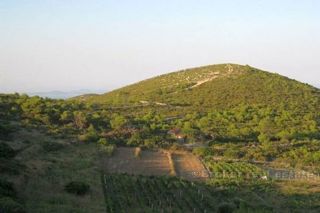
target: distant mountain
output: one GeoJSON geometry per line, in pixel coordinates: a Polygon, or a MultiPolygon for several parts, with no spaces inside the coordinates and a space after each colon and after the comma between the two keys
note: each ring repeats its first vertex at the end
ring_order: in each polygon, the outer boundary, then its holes
{"type": "Polygon", "coordinates": [[[203,110],[215,108],[222,109],[236,107],[240,105],[261,105],[273,107],[288,107],[292,108],[296,107],[307,110],[310,108],[315,109],[320,107],[320,90],[307,84],[299,82],[277,74],[263,71],[253,67],[234,64],[220,64],[188,69],[163,75],[149,79],[100,95],[91,96],[89,95],[83,96],[78,100],[105,104],[112,106],[126,106],[144,104],[149,104],[175,106],[187,108],[189,107],[203,110]]]}
{"type": "Polygon", "coordinates": [[[79,96],[90,93],[92,95],[97,94],[101,94],[106,91],[98,90],[88,90],[83,89],[83,90],[65,91],[56,91],[42,92],[38,92],[28,93],[29,96],[38,96],[46,98],[59,99],[67,99],[73,97],[79,96]]]}

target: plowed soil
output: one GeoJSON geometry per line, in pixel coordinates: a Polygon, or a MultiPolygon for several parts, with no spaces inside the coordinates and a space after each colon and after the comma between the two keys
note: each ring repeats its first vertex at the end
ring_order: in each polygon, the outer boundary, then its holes
{"type": "Polygon", "coordinates": [[[176,152],[172,154],[172,158],[175,165],[175,168],[177,175],[191,181],[195,181],[200,180],[198,181],[203,181],[209,178],[209,174],[204,166],[200,160],[195,156],[190,153],[184,152],[176,152]]]}
{"type": "Polygon", "coordinates": [[[135,148],[118,147],[112,157],[105,158],[103,161],[103,168],[105,172],[110,173],[125,173],[139,175],[153,175],[160,176],[176,174],[178,176],[186,179],[192,181],[202,181],[206,180],[209,176],[207,171],[200,160],[195,156],[190,153],[186,152],[174,152],[171,154],[173,166],[169,162],[168,154],[160,150],[156,151],[143,150],[138,158],[135,155],[135,148]],[[171,170],[175,170],[174,172],[171,170]]]}
{"type": "Polygon", "coordinates": [[[133,174],[140,175],[138,174],[145,175],[169,175],[171,170],[170,169],[169,162],[166,154],[159,151],[142,151],[140,157],[135,157],[134,153],[136,148],[129,148],[121,147],[117,148],[113,156],[105,159],[105,166],[106,172],[113,173],[124,173],[133,174]]]}

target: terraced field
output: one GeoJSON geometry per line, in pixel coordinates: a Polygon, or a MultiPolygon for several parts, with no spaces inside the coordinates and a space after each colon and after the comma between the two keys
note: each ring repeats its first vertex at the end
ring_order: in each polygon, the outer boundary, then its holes
{"type": "Polygon", "coordinates": [[[191,181],[196,181],[198,180],[203,181],[209,178],[209,174],[208,172],[200,160],[195,156],[190,153],[182,152],[176,152],[172,154],[173,163],[174,162],[177,175],[191,181]]]}
{"type": "Polygon", "coordinates": [[[120,147],[116,149],[116,150],[113,156],[109,158],[105,158],[103,163],[103,167],[106,173],[123,173],[139,175],[156,175],[160,176],[165,175],[170,175],[171,172],[169,162],[166,154],[160,151],[142,151],[139,157],[135,156],[135,148],[120,147]]]}
{"type": "Polygon", "coordinates": [[[143,150],[139,156],[135,156],[135,148],[120,147],[115,150],[114,156],[103,159],[103,168],[106,174],[113,174],[115,173],[120,174],[124,173],[136,175],[144,175],[148,176],[152,175],[159,176],[169,176],[176,175],[185,179],[192,181],[204,181],[209,177],[208,173],[200,160],[195,156],[190,153],[184,152],[177,152],[169,153],[161,150],[157,151],[143,150]]]}

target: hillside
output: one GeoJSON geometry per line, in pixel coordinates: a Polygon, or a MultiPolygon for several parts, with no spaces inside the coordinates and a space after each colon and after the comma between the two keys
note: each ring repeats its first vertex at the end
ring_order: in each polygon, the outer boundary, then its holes
{"type": "Polygon", "coordinates": [[[157,166],[166,164],[166,159],[151,160],[155,156],[159,156],[159,152],[152,150],[143,150],[139,157],[135,156],[134,148],[117,148],[112,155],[108,155],[94,143],[86,143],[72,142],[75,138],[63,137],[49,134],[29,127],[13,122],[11,126],[12,131],[6,138],[0,133],[0,170],[1,174],[0,183],[0,212],[20,213],[29,212],[35,213],[50,212],[149,212],[226,212],[249,212],[319,212],[320,187],[318,180],[300,179],[302,180],[280,179],[264,180],[260,178],[261,169],[252,163],[210,162],[208,157],[211,180],[203,181],[189,181],[190,178],[180,178],[179,176],[198,174],[187,159],[176,159],[173,167],[178,173],[164,176],[157,173],[162,169],[157,166]],[[68,191],[66,187],[70,182],[87,184],[90,190],[83,194],[68,191]],[[187,164],[186,168],[180,167],[182,162],[187,164]]]}
{"type": "Polygon", "coordinates": [[[247,66],[225,64],[209,66],[186,70],[157,77],[102,95],[86,95],[66,101],[15,94],[0,94],[0,212],[129,212],[193,212],[232,212],[319,212],[320,200],[319,176],[320,172],[320,130],[319,89],[284,77],[247,66]]]}
{"type": "Polygon", "coordinates": [[[320,105],[320,90],[309,85],[282,76],[257,69],[252,67],[233,64],[220,64],[200,67],[184,70],[163,75],[142,81],[135,84],[124,87],[102,95],[80,97],[82,101],[105,104],[113,106],[143,105],[174,106],[194,107],[223,109],[228,108],[232,108],[240,104],[253,105],[266,105],[275,107],[286,106],[304,108],[305,111],[320,105]]]}

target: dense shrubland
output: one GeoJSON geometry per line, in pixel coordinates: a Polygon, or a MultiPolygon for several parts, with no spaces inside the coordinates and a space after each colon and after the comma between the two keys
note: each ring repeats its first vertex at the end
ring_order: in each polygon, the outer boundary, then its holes
{"type": "MultiPolygon", "coordinates": [[[[293,166],[316,166],[319,159],[320,119],[319,111],[312,109],[312,104],[305,104],[309,111],[305,111],[301,108],[294,108],[291,102],[276,107],[242,104],[230,109],[213,109],[206,112],[195,111],[177,115],[173,117],[169,109],[146,108],[127,110],[111,109],[99,104],[86,104],[81,102],[45,99],[37,97],[30,97],[23,95],[0,95],[1,116],[0,133],[0,138],[6,138],[12,130],[8,121],[21,123],[26,126],[39,127],[46,130],[48,134],[58,137],[70,137],[70,140],[75,140],[87,143],[100,141],[100,149],[112,153],[113,145],[139,146],[148,148],[163,147],[168,147],[179,142],[167,131],[178,127],[186,138],[186,143],[206,143],[210,142],[205,155],[222,156],[229,158],[239,158],[250,160],[272,161],[276,160],[289,162],[293,166]],[[101,142],[107,140],[104,146],[101,142]]],[[[44,143],[44,149],[51,149],[49,144],[44,143]]]]}
{"type": "Polygon", "coordinates": [[[243,104],[252,106],[257,105],[269,106],[273,109],[280,108],[294,110],[299,113],[305,113],[319,106],[319,90],[311,86],[287,78],[276,74],[270,73],[248,66],[220,64],[222,65],[214,65],[185,70],[164,75],[142,81],[137,83],[102,95],[88,96],[86,98],[77,100],[84,100],[85,103],[96,103],[105,104],[108,106],[124,106],[141,105],[141,100],[152,105],[158,102],[167,104],[168,106],[183,106],[182,111],[206,112],[212,109],[231,109],[243,104]],[[189,86],[210,78],[213,75],[217,77],[195,88],[190,88],[189,86]],[[229,70],[232,65],[232,71],[229,70]]]}
{"type": "MultiPolygon", "coordinates": [[[[263,72],[248,66],[233,65],[232,73],[226,65],[219,65],[188,70],[151,79],[113,92],[102,96],[87,97],[82,101],[78,99],[66,100],[55,100],[16,94],[0,95],[0,174],[17,175],[25,168],[14,157],[20,150],[12,149],[10,142],[13,134],[19,126],[28,131],[35,128],[58,141],[38,141],[40,149],[46,155],[56,154],[68,147],[65,142],[77,144],[78,143],[96,144],[100,154],[112,155],[117,146],[129,146],[147,148],[178,148],[186,144],[203,145],[193,149],[194,153],[202,158],[211,172],[221,173],[230,178],[223,178],[215,184],[225,181],[235,181],[232,175],[237,174],[242,177],[261,177],[264,173],[258,168],[244,162],[267,162],[316,172],[320,172],[320,94],[319,89],[273,74],[263,72]],[[192,87],[205,78],[211,78],[213,73],[219,72],[220,76],[197,87],[192,87]],[[176,128],[185,137],[180,141],[168,131],[176,128]],[[224,160],[218,164],[217,160],[224,160]],[[238,159],[242,162],[233,162],[238,159]]],[[[3,178],[0,182],[0,207],[17,209],[18,212],[23,212],[20,202],[15,195],[13,183],[3,178]]],[[[172,193],[171,187],[189,191],[182,180],[146,180],[142,177],[141,181],[149,183],[150,188],[142,188],[143,192],[154,196],[159,183],[168,188],[168,193],[172,193]]],[[[218,206],[209,206],[209,209],[221,209],[236,208],[238,204],[235,200],[222,204],[218,206]]],[[[139,182],[139,186],[144,185],[134,178],[120,175],[120,182],[113,184],[129,184],[139,182]]],[[[149,209],[151,205],[164,205],[157,203],[151,203],[148,199],[143,201],[149,209]]],[[[197,202],[196,198],[190,197],[189,201],[183,200],[180,205],[188,201],[197,202]]],[[[110,205],[121,205],[115,202],[111,196],[110,205]]],[[[35,141],[25,141],[26,148],[35,141]]],[[[115,177],[109,176],[111,184],[115,177]]],[[[127,198],[126,202],[132,203],[127,198]]]]}

